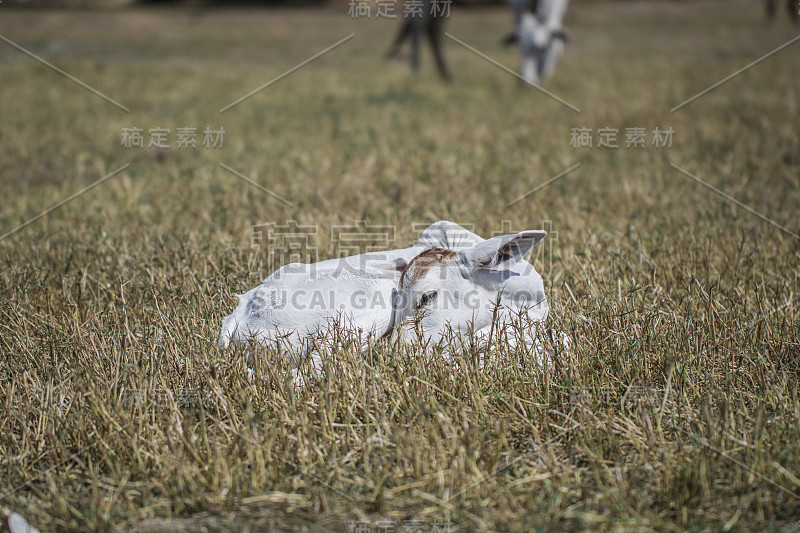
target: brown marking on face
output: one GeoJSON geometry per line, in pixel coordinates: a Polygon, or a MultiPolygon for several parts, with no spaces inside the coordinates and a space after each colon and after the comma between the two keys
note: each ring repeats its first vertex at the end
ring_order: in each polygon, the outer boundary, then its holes
{"type": "Polygon", "coordinates": [[[412,259],[405,267],[402,272],[400,280],[400,289],[401,291],[406,280],[412,283],[421,277],[431,269],[435,264],[443,262],[456,256],[457,252],[448,249],[440,248],[431,248],[421,253],[412,259]]]}

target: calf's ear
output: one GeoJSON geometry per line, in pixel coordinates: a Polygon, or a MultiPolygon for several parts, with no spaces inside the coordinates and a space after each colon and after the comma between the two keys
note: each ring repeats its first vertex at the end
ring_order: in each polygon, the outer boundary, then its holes
{"type": "Polygon", "coordinates": [[[531,248],[543,240],[547,233],[543,230],[531,230],[513,234],[500,236],[489,239],[458,253],[458,260],[471,272],[481,269],[489,269],[504,265],[510,265],[522,260],[531,248]]]}

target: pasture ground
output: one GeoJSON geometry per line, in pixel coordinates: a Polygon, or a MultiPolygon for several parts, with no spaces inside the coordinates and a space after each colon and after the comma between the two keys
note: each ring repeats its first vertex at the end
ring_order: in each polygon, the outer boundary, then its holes
{"type": "MultiPolygon", "coordinates": [[[[346,6],[322,10],[159,10],[40,12],[0,7],[0,33],[131,109],[129,114],[0,41],[0,177],[3,193],[0,232],[4,233],[125,164],[126,169],[0,242],[0,505],[20,512],[42,530],[154,531],[375,530],[379,527],[470,530],[795,530],[800,511],[800,428],[798,307],[800,245],[796,233],[800,198],[800,45],[796,43],[672,114],[671,108],[799,34],[783,17],[767,26],[759,2],[574,2],[566,22],[573,38],[548,90],[580,109],[580,114],[535,90],[521,89],[512,77],[448,38],[445,48],[456,82],[440,84],[426,48],[422,72],[414,78],[405,63],[381,59],[397,21],[347,18],[346,6]],[[254,287],[274,266],[267,251],[254,245],[254,225],[292,221],[319,229],[307,242],[321,260],[336,255],[330,228],[359,221],[396,227],[395,246],[415,240],[415,225],[442,219],[473,225],[477,233],[550,227],[552,235],[532,259],[546,280],[553,326],[570,333],[575,347],[545,371],[533,367],[527,354],[498,345],[498,356],[482,369],[471,349],[450,363],[381,343],[364,359],[347,339],[329,361],[325,381],[294,392],[277,354],[259,353],[260,367],[250,383],[241,352],[216,348],[221,318],[235,306],[233,294],[254,287]],[[219,109],[353,32],[356,38],[224,113],[219,109]],[[123,148],[122,129],[170,128],[169,150],[123,148]],[[775,222],[774,226],[671,166],[676,165],[775,222]],[[177,149],[176,129],[197,127],[197,148],[177,149]],[[572,148],[571,129],[591,128],[594,147],[572,148]],[[646,147],[625,149],[626,128],[645,128],[646,147]],[[598,128],[618,129],[618,148],[598,147],[598,128]],[[226,130],[221,149],[201,145],[206,128],[226,130]],[[287,205],[221,167],[221,162],[293,203],[287,205]],[[674,130],[671,148],[652,146],[654,128],[674,130]],[[579,167],[512,205],[514,200],[579,162],[579,167]]],[[[447,31],[511,68],[516,66],[516,51],[499,46],[511,20],[506,10],[455,10],[447,31]]]]}

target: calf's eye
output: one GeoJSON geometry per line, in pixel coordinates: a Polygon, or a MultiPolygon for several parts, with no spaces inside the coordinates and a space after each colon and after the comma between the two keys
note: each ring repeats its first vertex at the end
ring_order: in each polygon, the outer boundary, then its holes
{"type": "Polygon", "coordinates": [[[422,295],[417,306],[418,310],[428,305],[434,301],[438,295],[438,290],[433,290],[435,291],[430,291],[422,295]]]}

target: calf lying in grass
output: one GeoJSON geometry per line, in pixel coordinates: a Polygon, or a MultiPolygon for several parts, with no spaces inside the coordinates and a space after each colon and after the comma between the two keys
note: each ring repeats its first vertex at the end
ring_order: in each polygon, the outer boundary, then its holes
{"type": "Polygon", "coordinates": [[[286,354],[296,366],[308,357],[317,373],[323,368],[320,353],[315,342],[324,341],[334,323],[358,332],[364,350],[378,338],[389,337],[402,342],[420,340],[426,347],[453,336],[486,342],[496,324],[508,324],[522,316],[533,322],[543,321],[549,312],[542,279],[531,264],[522,258],[547,235],[545,231],[527,231],[485,240],[452,222],[440,221],[428,227],[414,247],[383,252],[375,252],[315,263],[286,265],[265,279],[262,284],[243,295],[238,295],[239,303],[233,313],[224,319],[219,339],[220,345],[257,343],[273,347],[286,354]]]}

